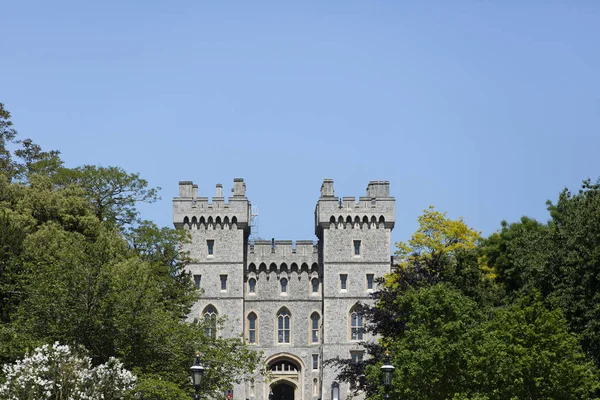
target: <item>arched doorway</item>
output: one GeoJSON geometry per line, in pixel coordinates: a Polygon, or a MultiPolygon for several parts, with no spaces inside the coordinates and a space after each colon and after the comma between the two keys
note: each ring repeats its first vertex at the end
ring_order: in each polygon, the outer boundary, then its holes
{"type": "Polygon", "coordinates": [[[269,400],[269,394],[272,393],[272,400],[303,400],[303,364],[301,359],[295,355],[288,353],[279,353],[271,356],[266,361],[270,371],[270,379],[265,382],[265,391],[263,400],[269,400]]]}
{"type": "Polygon", "coordinates": [[[294,400],[294,394],[295,390],[293,386],[288,383],[284,381],[280,381],[272,386],[273,400],[294,400]]]}

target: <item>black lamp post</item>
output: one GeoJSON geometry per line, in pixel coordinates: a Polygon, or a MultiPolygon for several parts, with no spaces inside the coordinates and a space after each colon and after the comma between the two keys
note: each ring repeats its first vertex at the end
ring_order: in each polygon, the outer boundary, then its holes
{"type": "Polygon", "coordinates": [[[386,355],[384,363],[381,367],[382,374],[383,378],[383,382],[385,389],[385,399],[388,400],[390,399],[389,391],[391,386],[393,373],[395,368],[390,362],[390,358],[389,351],[386,351],[386,355]]]}
{"type": "Polygon", "coordinates": [[[200,388],[203,374],[204,374],[205,368],[201,365],[200,360],[200,354],[196,353],[195,363],[190,367],[190,371],[192,382],[196,392],[193,398],[195,400],[200,400],[200,396],[199,396],[198,392],[200,388]]]}

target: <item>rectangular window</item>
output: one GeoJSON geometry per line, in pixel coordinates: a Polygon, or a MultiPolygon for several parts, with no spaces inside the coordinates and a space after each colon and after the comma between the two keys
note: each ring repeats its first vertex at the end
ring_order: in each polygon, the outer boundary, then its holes
{"type": "Polygon", "coordinates": [[[319,355],[317,354],[313,354],[312,357],[312,369],[314,370],[318,370],[319,368],[319,355]]]}
{"type": "Polygon", "coordinates": [[[351,351],[351,358],[353,363],[357,363],[362,362],[363,358],[363,352],[361,351],[351,351]]]}
{"type": "Polygon", "coordinates": [[[368,290],[372,290],[373,288],[374,275],[372,274],[368,274],[366,275],[367,281],[367,288],[368,290]]]}
{"type": "Polygon", "coordinates": [[[196,289],[200,289],[201,281],[201,275],[193,275],[195,285],[196,289]]]}
{"type": "Polygon", "coordinates": [[[354,254],[355,256],[359,256],[360,254],[361,241],[359,240],[354,240],[354,254]]]}
{"type": "Polygon", "coordinates": [[[208,255],[213,255],[214,251],[214,240],[207,240],[207,247],[208,255]]]}
{"type": "Polygon", "coordinates": [[[341,290],[347,290],[347,274],[340,274],[340,286],[341,290]]]}
{"type": "Polygon", "coordinates": [[[221,287],[221,291],[226,291],[227,289],[227,275],[220,275],[221,287]]]}

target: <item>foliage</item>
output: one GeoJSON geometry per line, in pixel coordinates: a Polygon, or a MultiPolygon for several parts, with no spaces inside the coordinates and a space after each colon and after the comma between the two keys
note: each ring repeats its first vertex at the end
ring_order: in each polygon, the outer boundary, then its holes
{"type": "Polygon", "coordinates": [[[57,341],[86,348],[93,365],[104,364],[116,356],[140,378],[143,385],[155,387],[157,393],[176,386],[179,394],[191,392],[188,370],[196,351],[200,351],[214,370],[205,379],[207,390],[217,392],[256,369],[260,356],[238,339],[206,338],[203,324],[187,322],[186,316],[199,295],[187,270],[189,256],[179,250],[181,244],[189,239],[188,232],[158,227],[149,221],[138,221],[137,201],[155,201],[158,189],[149,189],[146,181],[117,167],[86,166],[70,170],[62,167],[58,152],[46,152],[30,141],[17,141],[7,112],[0,115],[0,129],[5,129],[0,144],[11,142],[20,146],[5,158],[10,168],[0,171],[0,362],[11,363],[32,348],[57,341]]]}
{"type": "Polygon", "coordinates": [[[518,225],[504,225],[502,231],[483,241],[461,221],[452,221],[431,208],[419,219],[420,227],[408,243],[399,243],[399,254],[403,257],[398,267],[387,276],[380,291],[374,294],[375,305],[361,305],[368,322],[368,330],[381,336],[379,343],[365,345],[370,357],[359,363],[338,359],[329,361],[340,368],[339,379],[350,382],[352,388],[365,390],[368,398],[383,399],[380,368],[384,349],[390,350],[393,364],[397,366],[393,384],[392,398],[421,399],[516,399],[525,398],[548,399],[587,399],[596,396],[600,382],[596,368],[582,349],[577,336],[570,332],[562,310],[552,308],[531,281],[543,278],[539,254],[548,248],[544,243],[549,228],[526,218],[518,225]],[[519,269],[524,263],[529,269],[524,272],[519,269]],[[529,281],[528,290],[522,290],[524,283],[529,281]]]}
{"type": "Polygon", "coordinates": [[[123,364],[114,358],[110,358],[107,363],[92,367],[90,358],[71,348],[56,342],[53,346],[45,345],[35,349],[33,354],[12,364],[4,364],[3,371],[6,378],[4,383],[0,387],[0,398],[11,400],[21,400],[30,399],[34,400],[57,399],[88,400],[103,400],[120,399],[135,386],[136,377],[132,373],[123,368],[123,364]]]}
{"type": "Polygon", "coordinates": [[[97,218],[102,221],[108,221],[119,227],[130,225],[137,221],[138,213],[135,207],[136,203],[141,202],[151,203],[159,199],[158,194],[159,188],[148,188],[148,182],[140,177],[138,173],[128,173],[119,167],[100,167],[92,165],[86,165],[74,169],[62,170],[59,177],[59,182],[66,185],[73,184],[80,186],[84,189],[86,197],[90,200],[97,218]]]}

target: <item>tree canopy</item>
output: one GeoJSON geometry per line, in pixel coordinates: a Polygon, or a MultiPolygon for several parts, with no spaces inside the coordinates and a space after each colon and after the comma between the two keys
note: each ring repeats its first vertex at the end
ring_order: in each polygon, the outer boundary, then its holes
{"type": "MultiPolygon", "coordinates": [[[[484,239],[460,219],[454,221],[430,206],[419,219],[419,227],[409,241],[397,243],[398,266],[382,281],[382,289],[374,294],[375,304],[361,306],[368,322],[367,329],[380,337],[379,343],[365,344],[370,356],[357,363],[350,360],[330,360],[340,368],[339,379],[350,382],[356,390],[365,390],[369,398],[383,399],[380,370],[384,349],[390,351],[391,361],[396,366],[391,397],[407,399],[589,399],[598,397],[600,380],[586,335],[592,336],[594,308],[583,308],[592,305],[592,286],[593,256],[585,264],[570,251],[570,246],[579,245],[577,254],[596,254],[588,231],[572,233],[582,226],[591,231],[597,228],[591,223],[580,223],[592,207],[577,212],[573,209],[593,200],[577,200],[563,192],[557,206],[549,205],[553,220],[546,226],[526,217],[514,224],[503,223],[499,231],[484,239]],[[573,308],[582,310],[579,321],[587,321],[588,330],[580,330],[571,318],[573,308]],[[588,278],[582,281],[579,270],[589,271],[588,278]],[[589,285],[587,291],[580,287],[581,283],[589,285]],[[566,284],[565,273],[573,278],[566,284]]],[[[588,184],[578,195],[592,197],[588,191],[598,189],[588,184]]]]}
{"type": "Polygon", "coordinates": [[[258,366],[261,355],[249,349],[241,339],[206,338],[203,323],[186,322],[186,316],[201,293],[196,289],[186,268],[190,258],[179,249],[188,238],[186,231],[158,227],[151,222],[140,220],[135,204],[140,201],[155,201],[158,192],[137,174],[129,173],[118,167],[98,167],[88,165],[72,169],[65,168],[58,151],[45,151],[28,139],[19,141],[10,121],[10,115],[0,103],[0,255],[0,363],[12,363],[34,348],[56,342],[85,348],[93,366],[108,362],[115,357],[137,376],[139,388],[146,398],[162,398],[159,394],[168,391],[173,399],[188,398],[190,390],[188,371],[196,352],[200,350],[209,367],[203,391],[208,394],[219,392],[253,372],[258,366]],[[9,142],[15,151],[7,150],[9,142]]]}

